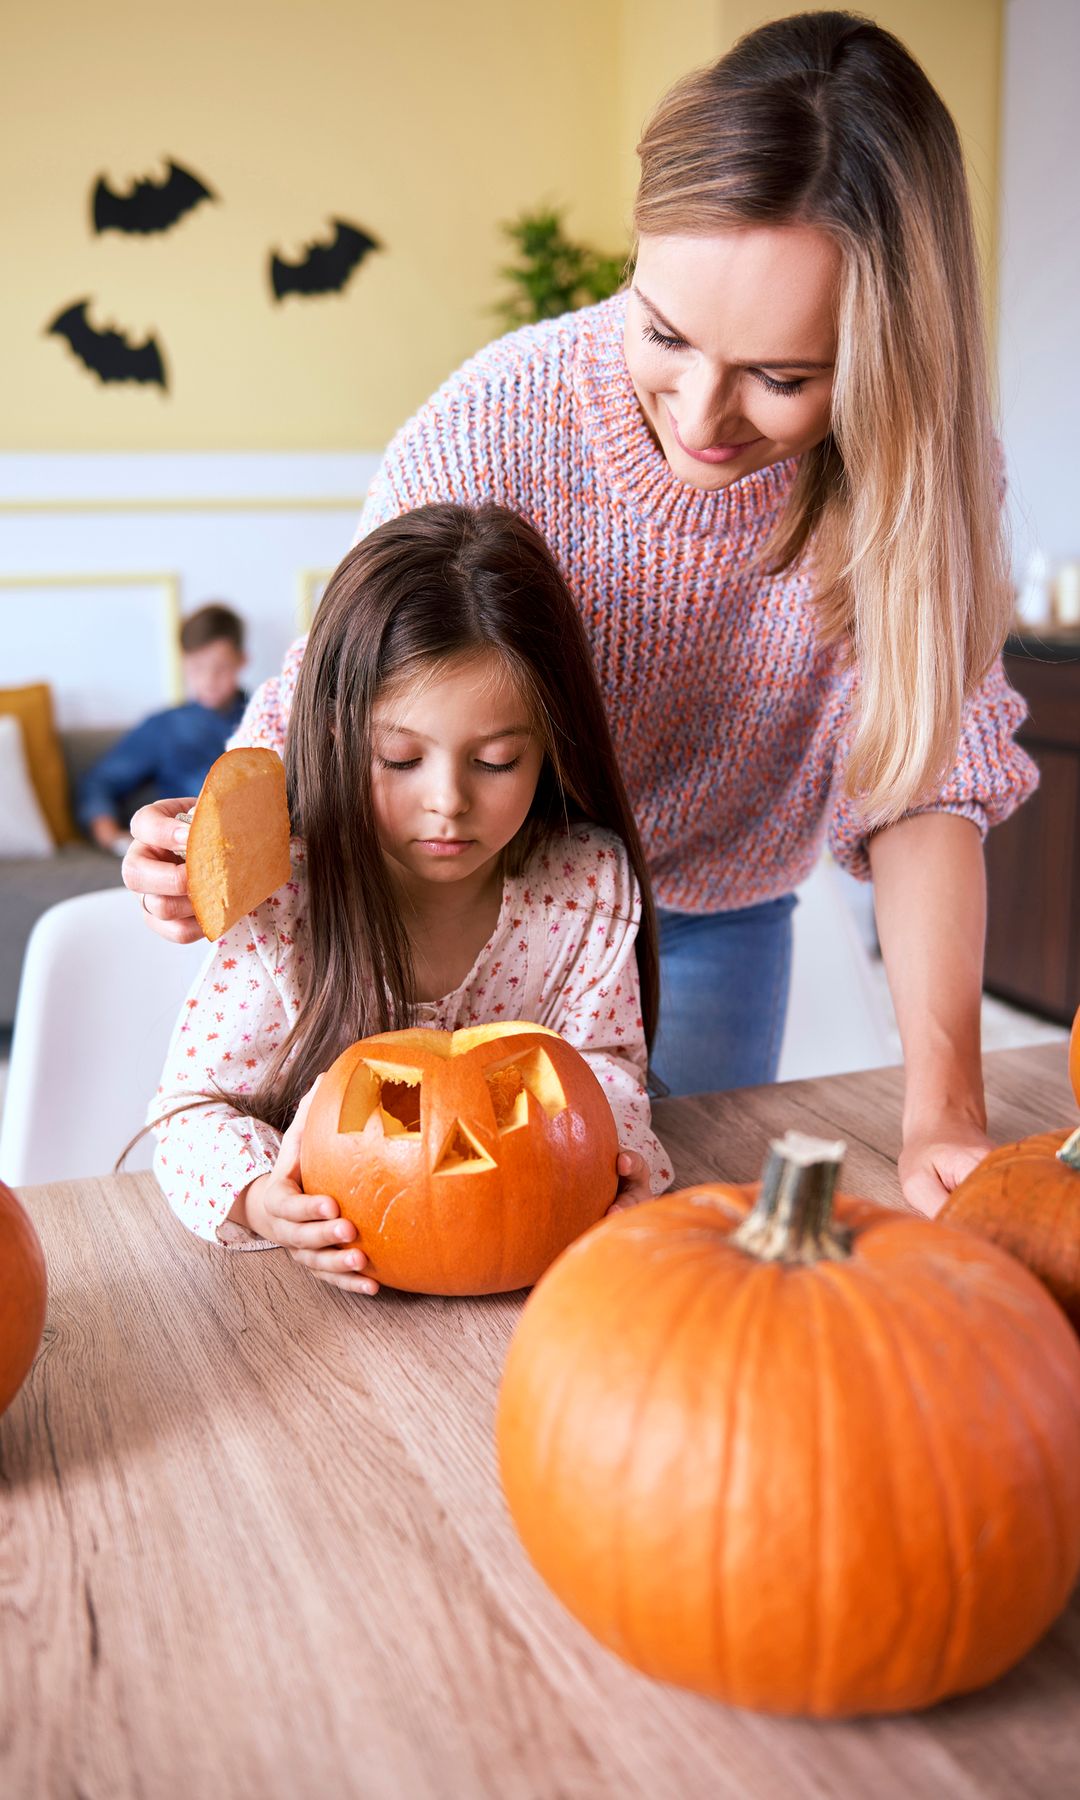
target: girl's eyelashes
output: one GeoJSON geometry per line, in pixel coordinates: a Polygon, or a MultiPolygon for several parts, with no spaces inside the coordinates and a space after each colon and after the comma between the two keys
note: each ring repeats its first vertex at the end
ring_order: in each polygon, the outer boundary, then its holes
{"type": "MultiPolygon", "coordinates": [[[[509,772],[516,768],[522,760],[520,754],[509,762],[495,763],[477,759],[475,766],[483,772],[496,774],[509,772]]],[[[421,759],[418,757],[403,761],[393,760],[378,756],[376,760],[382,769],[394,771],[405,771],[418,767],[421,759]]]]}
{"type": "Polygon", "coordinates": [[[516,768],[522,760],[520,754],[509,762],[501,763],[493,763],[477,759],[477,767],[485,772],[496,774],[509,772],[516,768]]]}

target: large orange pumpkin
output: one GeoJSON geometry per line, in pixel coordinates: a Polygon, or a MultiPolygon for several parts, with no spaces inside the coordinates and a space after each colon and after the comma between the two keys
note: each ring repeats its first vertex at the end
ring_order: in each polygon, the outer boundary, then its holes
{"type": "Polygon", "coordinates": [[[848,1197],[830,1201],[843,1147],[790,1137],[775,1146],[757,1202],[731,1186],[697,1186],[606,1220],[565,1252],[529,1297],[510,1349],[498,1407],[498,1446],[505,1497],[527,1552],[556,1594],[600,1641],[649,1675],[765,1712],[830,1717],[914,1709],[991,1681],[1027,1651],[1063,1607],[1080,1567],[1080,1344],[1043,1288],[1015,1260],[969,1233],[848,1197]]]}
{"type": "Polygon", "coordinates": [[[305,1191],[330,1194],[355,1225],[373,1277],[391,1287],[446,1295],[500,1292],[533,1284],[564,1247],[602,1216],[617,1192],[617,1133],[610,1105],[586,1061],[557,1034],[531,1023],[513,1022],[448,1032],[420,1028],[359,1041],[336,1060],[316,1090],[304,1131],[300,1159],[305,1191]]]}
{"type": "Polygon", "coordinates": [[[1080,1130],[1044,1133],[993,1150],[953,1192],[939,1216],[941,1220],[980,1233],[1017,1257],[1044,1283],[1080,1332],[1080,1130]]]}
{"type": "Polygon", "coordinates": [[[25,1210],[10,1189],[0,1181],[0,1413],[5,1410],[18,1391],[33,1362],[44,1327],[47,1288],[45,1262],[37,1235],[25,1210]]]}

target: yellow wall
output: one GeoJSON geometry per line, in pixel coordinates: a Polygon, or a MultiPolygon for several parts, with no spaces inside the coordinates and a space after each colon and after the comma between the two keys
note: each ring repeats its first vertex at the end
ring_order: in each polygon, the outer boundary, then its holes
{"type": "MultiPolygon", "coordinates": [[[[5,277],[0,287],[0,449],[376,449],[451,369],[497,330],[490,313],[504,251],[497,222],[547,199],[567,204],[571,230],[606,250],[624,247],[634,176],[633,144],[652,105],[681,70],[721,54],[738,34],[782,10],[748,0],[262,0],[190,0],[170,19],[141,0],[59,1],[22,12],[5,45],[7,99],[0,125],[5,277]],[[220,193],[159,237],[96,236],[89,227],[89,195],[99,172],[121,187],[171,154],[220,193]],[[44,327],[62,305],[93,295],[95,323],[161,341],[170,371],[170,393],[130,384],[101,386],[44,327]],[[360,267],[344,294],[273,302],[265,269],[271,247],[296,258],[335,213],[364,225],[388,246],[360,267]]],[[[971,160],[984,251],[991,258],[1002,0],[881,0],[873,14],[908,43],[955,112],[971,160]]]]}
{"type": "Polygon", "coordinates": [[[5,189],[4,280],[0,285],[0,445],[11,449],[377,448],[456,363],[494,334],[495,271],[504,254],[497,222],[548,197],[572,201],[570,224],[581,235],[616,247],[622,232],[614,176],[619,135],[610,59],[619,0],[210,0],[187,0],[173,13],[142,0],[59,0],[21,13],[7,40],[0,188],[5,189]],[[220,206],[202,205],[163,235],[139,238],[90,231],[87,206],[94,177],[104,169],[119,186],[166,155],[188,165],[223,196],[220,206]],[[62,304],[95,295],[97,325],[116,322],[135,340],[157,334],[172,370],[171,393],[125,384],[102,387],[44,327],[62,304]],[[273,302],[264,269],[271,245],[296,256],[336,212],[365,226],[388,245],[363,265],[344,294],[273,302]]]}

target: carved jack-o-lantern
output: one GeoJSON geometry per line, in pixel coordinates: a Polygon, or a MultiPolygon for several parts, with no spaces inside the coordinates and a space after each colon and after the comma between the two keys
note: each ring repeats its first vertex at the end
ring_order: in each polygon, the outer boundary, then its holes
{"type": "Polygon", "coordinates": [[[564,1247],[602,1216],[616,1193],[618,1141],[614,1118],[601,1086],[582,1057],[558,1035],[531,1023],[513,1022],[448,1032],[420,1028],[362,1040],[341,1055],[318,1085],[305,1126],[300,1159],[304,1190],[331,1195],[356,1227],[373,1276],[390,1287],[447,1295],[508,1291],[533,1284],[564,1247]]]}

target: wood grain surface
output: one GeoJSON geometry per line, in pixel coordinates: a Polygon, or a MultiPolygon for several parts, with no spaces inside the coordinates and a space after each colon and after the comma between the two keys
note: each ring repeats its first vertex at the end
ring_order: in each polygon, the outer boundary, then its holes
{"type": "MultiPolygon", "coordinates": [[[[385,1293],[371,1302],[320,1286],[282,1253],[228,1253],[193,1239],[172,1217],[148,1174],[39,1187],[25,1195],[49,1261],[50,1301],[44,1344],[26,1385],[0,1424],[0,1792],[6,1800],[279,1800],[341,1796],[521,1800],[724,1800],[1056,1798],[1080,1792],[1080,1606],[1074,1605],[1018,1669],[984,1693],[916,1716],[829,1726],[754,1717],[648,1681],[593,1644],[533,1574],[508,1522],[495,1476],[491,1426],[499,1372],[522,1296],[450,1301],[385,1293]]],[[[680,1181],[755,1177],[769,1136],[790,1127],[847,1138],[846,1189],[896,1202],[901,1072],[892,1070],[658,1104],[655,1117],[680,1181]]],[[[1060,1044],[987,1057],[992,1136],[1001,1141],[1074,1118],[1060,1044]]]]}

